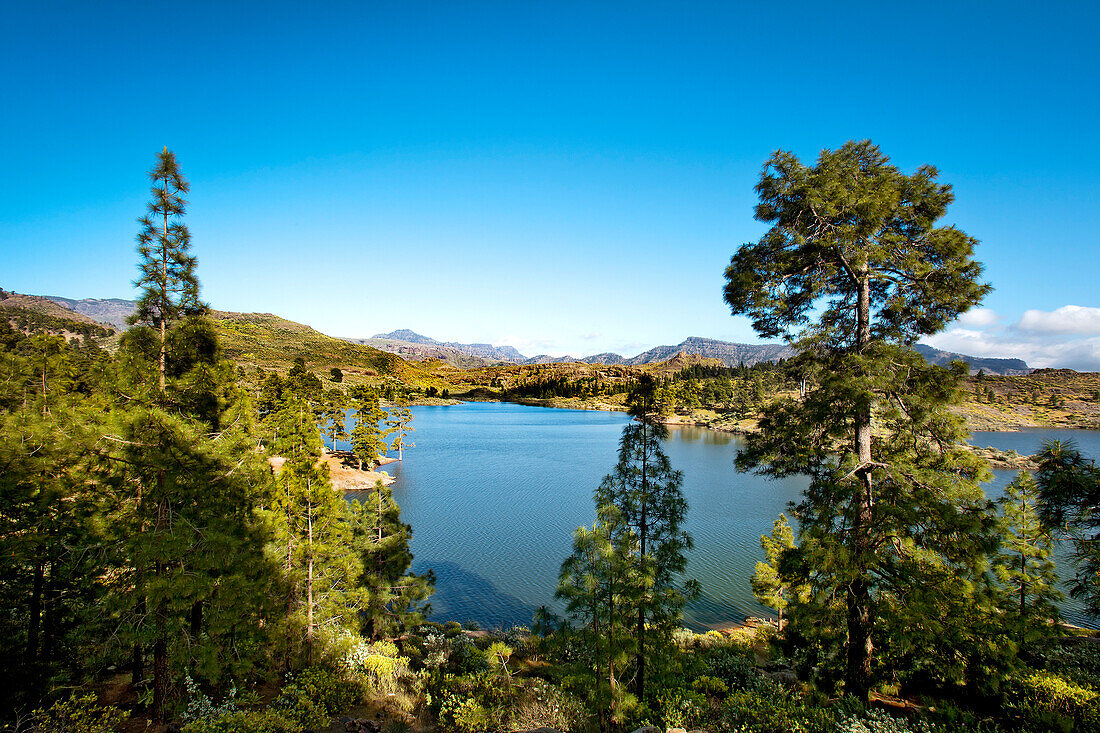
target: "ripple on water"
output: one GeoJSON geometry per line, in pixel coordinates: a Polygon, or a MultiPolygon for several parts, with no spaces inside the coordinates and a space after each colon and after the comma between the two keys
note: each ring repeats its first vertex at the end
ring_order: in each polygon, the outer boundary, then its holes
{"type": "MultiPolygon", "coordinates": [[[[393,487],[403,518],[413,529],[412,547],[418,572],[430,568],[438,575],[432,617],[441,620],[474,620],[485,626],[529,624],[535,609],[544,604],[561,611],[553,596],[561,563],[571,550],[573,530],[594,521],[592,492],[617,461],[618,439],[627,417],[621,413],[545,409],[497,403],[473,403],[459,406],[413,408],[416,447],[406,451],[404,463],[386,466],[398,480],[393,487]]],[[[685,527],[694,537],[695,549],[689,554],[688,575],[700,581],[703,596],[687,610],[686,619],[696,629],[772,612],[755,602],[748,580],[762,554],[758,540],[792,501],[797,501],[807,481],[802,478],[770,480],[736,472],[732,464],[741,440],[734,436],[698,428],[674,429],[664,446],[674,467],[684,473],[683,490],[689,506],[685,527]]],[[[1096,623],[1070,604],[1066,616],[1077,623],[1096,623]]],[[[1000,446],[996,437],[1015,434],[996,433],[977,436],[976,444],[1000,446]]],[[[1009,471],[994,482],[993,493],[1012,477],[1009,471]]]]}

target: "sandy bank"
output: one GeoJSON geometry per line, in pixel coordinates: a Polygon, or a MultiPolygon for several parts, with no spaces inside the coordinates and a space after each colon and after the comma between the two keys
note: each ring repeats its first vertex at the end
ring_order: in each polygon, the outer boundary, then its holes
{"type": "MultiPolygon", "coordinates": [[[[377,481],[381,480],[385,486],[394,483],[394,478],[384,471],[361,470],[357,469],[357,463],[348,451],[337,451],[333,452],[325,450],[321,458],[324,463],[329,466],[330,478],[334,489],[342,493],[356,491],[368,491],[374,488],[377,481]]],[[[271,456],[268,460],[277,476],[285,462],[285,458],[278,456],[271,456]]],[[[385,465],[396,462],[396,458],[382,457],[380,464],[385,465]]]]}

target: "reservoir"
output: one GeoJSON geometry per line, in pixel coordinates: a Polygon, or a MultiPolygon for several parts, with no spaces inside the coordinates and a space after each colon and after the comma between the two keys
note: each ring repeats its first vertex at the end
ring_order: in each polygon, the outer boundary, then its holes
{"type": "MultiPolygon", "coordinates": [[[[430,600],[433,620],[475,621],[485,627],[529,626],[535,610],[543,604],[560,613],[562,606],[553,596],[561,563],[571,551],[573,530],[596,520],[592,492],[616,463],[620,433],[629,418],[626,414],[531,407],[507,403],[470,403],[451,406],[413,407],[414,448],[405,450],[404,461],[384,466],[396,480],[392,487],[403,520],[412,526],[413,570],[435,572],[437,590],[430,600]]],[[[699,630],[742,620],[747,616],[775,616],[754,599],[749,583],[756,562],[762,558],[759,535],[770,533],[774,519],[799,497],[808,480],[802,477],[774,480],[736,472],[733,463],[742,441],[734,435],[693,427],[673,428],[663,446],[674,468],[683,473],[683,491],[689,505],[684,526],[696,543],[688,555],[687,575],[700,581],[702,596],[686,610],[685,624],[699,630]]],[[[1086,456],[1100,457],[1100,432],[1066,430],[1035,430],[1012,433],[975,433],[971,443],[1032,454],[1045,439],[1073,439],[1086,456]]],[[[1063,613],[1070,622],[1097,627],[1072,598],[1064,604],[1063,613]]],[[[1015,473],[1011,471],[997,471],[986,492],[996,498],[1015,473]]],[[[1058,563],[1063,578],[1072,574],[1066,563],[1058,563]]]]}

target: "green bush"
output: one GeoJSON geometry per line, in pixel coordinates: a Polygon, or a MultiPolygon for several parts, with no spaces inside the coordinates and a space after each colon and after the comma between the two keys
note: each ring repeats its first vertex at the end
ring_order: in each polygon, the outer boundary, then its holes
{"type": "Polygon", "coordinates": [[[369,644],[361,642],[350,650],[345,661],[348,669],[365,677],[373,690],[385,694],[394,694],[398,691],[400,680],[409,676],[409,659],[399,655],[397,646],[391,641],[380,641],[369,644]]]}
{"type": "Polygon", "coordinates": [[[33,717],[36,721],[35,730],[42,733],[110,733],[126,718],[123,712],[112,706],[101,706],[97,704],[95,693],[89,693],[81,696],[74,694],[67,699],[55,702],[50,708],[36,710],[33,717]]]}
{"type": "Polygon", "coordinates": [[[706,675],[724,681],[732,689],[744,689],[753,687],[761,678],[755,666],[754,659],[737,648],[718,648],[711,651],[706,658],[705,669],[706,675]]]}
{"type": "Polygon", "coordinates": [[[453,730],[462,733],[477,733],[497,728],[499,721],[492,711],[477,701],[469,698],[464,699],[448,698],[444,703],[441,709],[440,720],[447,730],[453,730]]]}
{"type": "Polygon", "coordinates": [[[1005,701],[1005,708],[1019,717],[1021,724],[1039,729],[1070,731],[1100,731],[1100,693],[1088,686],[1082,686],[1051,672],[1038,671],[1013,681],[1005,701]]]}
{"type": "Polygon", "coordinates": [[[729,685],[723,680],[714,676],[703,675],[693,681],[692,686],[693,690],[702,694],[714,697],[720,697],[726,695],[729,691],[729,685]]]}
{"type": "Polygon", "coordinates": [[[833,733],[836,722],[829,710],[805,704],[799,697],[787,693],[777,686],[763,682],[752,690],[734,693],[728,697],[724,706],[724,729],[733,733],[833,733]]]}
{"type": "Polygon", "coordinates": [[[511,730],[532,730],[544,728],[566,731],[582,729],[588,713],[580,699],[550,683],[540,680],[535,680],[526,685],[521,691],[518,702],[511,706],[511,730]]]}
{"type": "Polygon", "coordinates": [[[685,690],[669,690],[658,693],[657,701],[665,727],[686,728],[693,728],[702,722],[709,707],[705,696],[699,693],[685,690]]]}
{"type": "Polygon", "coordinates": [[[236,710],[213,717],[193,720],[182,728],[182,733],[298,733],[303,727],[274,710],[248,711],[236,710]]]}
{"type": "Polygon", "coordinates": [[[837,733],[939,733],[942,729],[930,723],[923,721],[912,721],[892,716],[882,710],[869,710],[858,716],[842,716],[838,722],[837,733]]]}
{"type": "Polygon", "coordinates": [[[448,662],[448,668],[457,675],[472,674],[489,670],[489,665],[484,655],[469,638],[462,636],[457,636],[449,639],[448,662]]]}
{"type": "Polygon", "coordinates": [[[310,667],[303,671],[295,678],[290,678],[273,705],[275,709],[305,729],[315,729],[328,726],[330,717],[334,714],[347,709],[362,698],[363,690],[359,683],[345,679],[335,671],[321,667],[310,667]]]}

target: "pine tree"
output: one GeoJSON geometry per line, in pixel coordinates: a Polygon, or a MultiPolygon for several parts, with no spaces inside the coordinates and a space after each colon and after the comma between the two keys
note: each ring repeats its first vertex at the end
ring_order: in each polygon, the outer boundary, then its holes
{"type": "Polygon", "coordinates": [[[188,227],[179,220],[185,213],[186,201],[183,197],[189,190],[189,185],[180,172],[174,154],[165,147],[148,176],[153,182],[149,214],[138,219],[143,228],[137,236],[141,275],[133,284],[142,290],[134,313],[129,320],[131,324],[151,324],[159,334],[158,364],[160,389],[164,389],[166,380],[167,330],[176,320],[205,312],[205,307],[199,300],[199,283],[194,273],[197,262],[189,253],[190,235],[188,227]]]}
{"type": "Polygon", "coordinates": [[[325,427],[325,435],[331,443],[334,451],[338,441],[348,441],[350,437],[346,429],[346,409],[347,399],[345,394],[340,390],[329,390],[325,395],[325,399],[321,412],[322,423],[325,427]]]}
{"type": "Polygon", "coordinates": [[[268,582],[255,550],[263,545],[263,530],[255,522],[254,508],[270,475],[255,452],[254,436],[242,427],[253,410],[244,395],[233,388],[235,369],[223,360],[215,329],[202,315],[195,259],[188,254],[190,235],[182,221],[188,188],[171,153],[165,149],[150,175],[154,182],[150,214],[139,220],[143,228],[137,239],[141,277],[134,283],[143,289],[132,322],[153,328],[133,328],[124,336],[119,355],[118,385],[119,407],[112,415],[114,425],[106,458],[114,465],[124,494],[118,498],[117,526],[128,567],[128,589],[121,592],[133,605],[124,618],[124,635],[134,639],[134,678],[141,679],[144,649],[153,647],[153,698],[150,712],[155,722],[164,720],[173,672],[171,655],[176,644],[183,641],[190,651],[186,662],[196,674],[217,678],[229,660],[242,658],[236,652],[263,620],[259,606],[242,607],[255,584],[268,582]]]}
{"type": "MultiPolygon", "coordinates": [[[[660,439],[667,435],[667,429],[659,421],[662,406],[657,400],[657,385],[651,376],[644,375],[628,400],[630,414],[636,419],[624,428],[620,443],[619,460],[613,472],[604,478],[595,493],[597,510],[606,505],[616,507],[621,517],[621,523],[615,525],[616,531],[633,533],[637,540],[636,558],[638,576],[645,579],[637,603],[634,636],[636,651],[634,659],[634,691],[638,699],[644,699],[648,659],[657,657],[656,652],[671,639],[671,632],[678,627],[684,606],[697,590],[694,581],[681,582],[679,576],[686,567],[686,552],[692,548],[691,537],[680,528],[688,506],[681,491],[682,473],[674,470],[660,446],[660,439]]],[[[612,542],[621,542],[621,538],[613,537],[612,542]]]]}
{"type": "Polygon", "coordinates": [[[396,450],[398,454],[398,460],[403,462],[403,448],[415,447],[414,443],[406,441],[406,435],[416,429],[409,425],[414,417],[408,408],[400,407],[390,411],[385,421],[388,433],[396,435],[390,443],[389,450],[396,450]]]}
{"type": "Polygon", "coordinates": [[[433,591],[434,578],[433,574],[417,575],[408,573],[413,557],[409,549],[412,528],[400,521],[400,512],[390,489],[379,479],[370,493],[365,496],[363,502],[353,501],[350,510],[354,527],[354,545],[359,548],[363,571],[361,583],[366,593],[366,602],[360,614],[364,636],[373,639],[394,634],[422,620],[426,610],[422,604],[433,591]]]}
{"type": "Polygon", "coordinates": [[[800,545],[817,590],[842,595],[845,603],[845,680],[848,692],[866,698],[872,682],[873,638],[881,626],[875,610],[884,592],[891,602],[906,603],[907,590],[890,579],[909,576],[911,584],[926,573],[949,578],[980,572],[966,557],[981,558],[989,535],[979,484],[987,469],[955,447],[964,437],[961,423],[945,411],[958,396],[959,375],[926,366],[905,345],[936,331],[978,302],[990,288],[980,282],[981,266],[972,260],[974,240],[956,228],[934,226],[953,199],[950,187],[936,182],[937,170],[925,165],[909,176],[899,172],[877,148],[866,140],[822,152],[815,166],[805,166],[793,153],[777,151],[767,163],[756,188],[760,198],[755,218],[772,226],[758,242],[742,245],[726,270],[725,298],[733,314],[747,314],[760,337],[796,339],[800,357],[813,366],[814,384],[801,400],[780,399],[765,409],[758,434],[750,437],[737,466],[771,475],[810,474],[812,483],[796,513],[803,539],[800,545]],[[951,544],[961,531],[972,541],[951,544]]]}
{"type": "Polygon", "coordinates": [[[378,394],[372,388],[360,386],[353,389],[351,396],[356,407],[355,412],[356,423],[350,435],[354,453],[359,462],[359,467],[361,471],[365,462],[369,469],[379,462],[386,449],[385,439],[387,434],[379,425],[387,418],[386,412],[381,409],[378,394]]]}
{"type": "Polygon", "coordinates": [[[1058,612],[1055,604],[1062,598],[1052,557],[1052,539],[1041,524],[1038,513],[1039,490],[1035,481],[1028,473],[1021,471],[1006,488],[1002,501],[1002,547],[996,558],[995,571],[1005,597],[1003,601],[1004,617],[1013,638],[1020,647],[1051,635],[1057,627],[1058,612]]]}
{"type": "Polygon", "coordinates": [[[563,629],[582,650],[577,661],[576,674],[587,680],[586,688],[591,706],[598,711],[599,730],[610,731],[620,724],[638,699],[628,691],[623,681],[628,678],[632,656],[637,647],[633,632],[641,593],[645,583],[637,559],[637,538],[625,523],[617,507],[610,504],[597,506],[598,520],[591,530],[581,526],[574,534],[573,551],[561,566],[556,596],[566,602],[566,624],[563,629]]]}
{"type": "Polygon", "coordinates": [[[354,524],[346,501],[332,488],[327,465],[320,461],[322,444],[316,420],[308,404],[299,396],[292,394],[278,415],[279,436],[275,449],[286,460],[278,474],[273,504],[276,535],[274,547],[283,569],[287,593],[284,620],[285,660],[290,666],[298,648],[304,645],[304,661],[307,666],[316,659],[322,627],[333,625],[347,629],[353,628],[366,599],[359,582],[363,566],[354,545],[354,524]]]}
{"type": "Polygon", "coordinates": [[[760,603],[776,610],[778,617],[778,626],[781,631],[784,625],[783,613],[789,604],[792,596],[804,598],[808,590],[805,585],[793,587],[789,580],[785,580],[781,571],[781,562],[784,551],[795,549],[793,531],[785,515],[781,513],[774,523],[771,535],[762,535],[760,543],[765,555],[765,561],[757,561],[751,583],[754,594],[760,603]]]}
{"type": "Polygon", "coordinates": [[[1076,568],[1075,580],[1070,588],[1071,596],[1085,600],[1092,612],[1100,615],[1100,468],[1095,461],[1083,456],[1072,441],[1049,441],[1043,445],[1038,455],[1039,463],[1036,479],[1040,488],[1039,512],[1044,524],[1049,530],[1067,538],[1073,547],[1072,555],[1076,568]]]}

